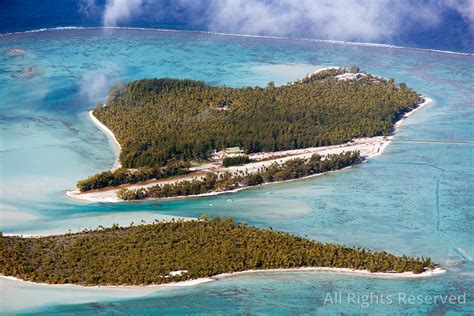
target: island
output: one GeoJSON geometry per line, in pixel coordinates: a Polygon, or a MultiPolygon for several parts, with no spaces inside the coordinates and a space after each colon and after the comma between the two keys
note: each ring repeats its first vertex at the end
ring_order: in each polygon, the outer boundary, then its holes
{"type": "Polygon", "coordinates": [[[367,249],[346,247],[336,244],[322,243],[286,233],[250,227],[244,223],[236,224],[229,218],[211,218],[203,215],[199,220],[158,222],[146,225],[123,227],[115,226],[61,235],[38,237],[0,236],[1,246],[0,272],[5,277],[13,277],[26,281],[54,284],[70,284],[82,286],[143,286],[165,284],[194,280],[193,284],[225,276],[229,273],[244,273],[259,271],[289,271],[293,269],[331,271],[368,274],[378,276],[413,277],[434,275],[439,271],[429,258],[419,258],[393,255],[385,252],[373,252],[367,249]]]}
{"type": "Polygon", "coordinates": [[[431,101],[401,83],[397,84],[392,79],[388,80],[360,71],[356,66],[348,70],[341,68],[332,68],[312,73],[300,80],[279,86],[271,82],[265,87],[234,88],[223,86],[212,86],[200,81],[163,78],[139,80],[114,87],[110,92],[107,102],[90,112],[92,120],[113,139],[120,151],[120,162],[115,170],[105,171],[78,182],[76,190],[66,192],[70,197],[95,202],[115,202],[131,200],[169,198],[233,192],[253,186],[309,177],[349,167],[373,156],[380,154],[390,141],[393,134],[404,118],[431,101]]]}

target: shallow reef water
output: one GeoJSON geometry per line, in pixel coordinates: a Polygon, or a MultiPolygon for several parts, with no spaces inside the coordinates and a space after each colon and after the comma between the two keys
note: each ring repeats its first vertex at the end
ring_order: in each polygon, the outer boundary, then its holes
{"type": "Polygon", "coordinates": [[[202,214],[227,216],[261,227],[270,227],[318,240],[410,255],[428,256],[448,269],[448,273],[437,277],[412,280],[385,279],[327,273],[263,273],[235,276],[191,287],[163,289],[145,293],[139,298],[133,293],[95,295],[85,288],[80,296],[74,289],[40,289],[35,286],[0,280],[3,312],[151,314],[155,311],[178,314],[195,311],[214,313],[299,313],[468,314],[474,310],[473,222],[474,186],[474,121],[473,56],[394,48],[348,45],[292,40],[244,37],[155,30],[99,29],[60,30],[15,34],[0,37],[0,230],[7,234],[38,234],[59,233],[115,223],[125,225],[167,217],[197,217],[202,214]],[[219,196],[164,201],[112,204],[87,204],[69,199],[63,192],[73,189],[77,180],[111,167],[116,157],[106,136],[89,121],[87,111],[105,100],[108,91],[114,84],[147,77],[197,78],[210,84],[234,86],[265,86],[270,80],[281,85],[323,67],[357,65],[363,70],[407,84],[435,101],[408,118],[383,154],[356,167],[322,176],[289,183],[270,185],[219,196]],[[466,302],[457,304],[431,303],[410,304],[398,300],[400,294],[429,296],[467,293],[466,302]],[[393,303],[370,302],[368,306],[360,302],[371,293],[375,296],[391,295],[393,303]],[[342,302],[325,302],[327,294],[341,291],[342,302]],[[350,292],[362,297],[358,302],[347,300],[350,292]]]}

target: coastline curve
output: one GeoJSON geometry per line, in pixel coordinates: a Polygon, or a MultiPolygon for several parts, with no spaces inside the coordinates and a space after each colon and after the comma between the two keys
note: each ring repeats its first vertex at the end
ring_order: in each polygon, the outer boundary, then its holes
{"type": "Polygon", "coordinates": [[[93,111],[94,110],[90,110],[88,113],[91,120],[101,131],[103,131],[111,142],[112,143],[112,147],[116,156],[112,170],[112,171],[117,169],[121,167],[121,164],[119,159],[120,153],[122,149],[121,146],[113,132],[104,124],[94,116],[93,111]]]}
{"type": "MultiPolygon", "coordinates": [[[[418,105],[417,107],[406,113],[394,124],[392,133],[387,136],[378,136],[367,138],[357,138],[350,142],[343,144],[331,146],[308,148],[293,151],[300,153],[295,155],[289,156],[286,158],[301,158],[310,155],[312,151],[318,151],[319,155],[321,152],[336,153],[353,150],[358,150],[362,153],[364,153],[365,159],[370,159],[382,154],[389,145],[405,120],[419,110],[433,102],[432,98],[422,95],[423,102],[418,105]]],[[[120,203],[127,202],[117,198],[117,191],[124,187],[117,187],[104,190],[82,193],[77,189],[64,192],[68,197],[85,202],[94,203],[102,202],[111,203],[120,203]]],[[[120,168],[119,156],[121,147],[112,131],[93,115],[93,111],[89,111],[89,115],[94,124],[109,137],[117,150],[116,164],[113,170],[120,168]]],[[[236,192],[253,187],[249,186],[230,191],[212,192],[195,195],[164,198],[159,200],[174,199],[192,198],[219,195],[236,192]]],[[[145,185],[134,185],[127,187],[131,189],[146,188],[154,185],[157,183],[150,183],[145,185]]],[[[317,174],[289,181],[295,181],[323,175],[327,173],[317,174]]],[[[326,67],[315,71],[312,74],[329,69],[339,67],[326,67]]],[[[274,184],[278,182],[267,183],[261,185],[274,184]]],[[[152,197],[144,200],[154,200],[152,197]]],[[[252,164],[247,164],[246,167],[252,164]]],[[[258,163],[252,163],[257,165],[258,163]]]]}
{"type": "Polygon", "coordinates": [[[223,273],[213,276],[187,280],[185,281],[173,282],[161,284],[139,285],[98,285],[88,286],[73,284],[53,284],[38,282],[27,281],[11,276],[0,275],[0,278],[12,281],[21,282],[22,284],[39,285],[45,285],[53,287],[61,287],[90,288],[88,289],[100,288],[104,289],[111,288],[123,288],[136,289],[155,288],[180,287],[191,286],[220,280],[229,277],[248,274],[263,273],[290,273],[294,272],[313,273],[334,273],[352,275],[356,275],[366,277],[371,277],[393,279],[410,279],[430,277],[446,274],[447,270],[439,267],[416,274],[412,272],[404,272],[400,273],[394,272],[371,272],[367,270],[359,270],[347,268],[315,267],[300,267],[298,268],[262,269],[246,270],[242,271],[223,273]]]}

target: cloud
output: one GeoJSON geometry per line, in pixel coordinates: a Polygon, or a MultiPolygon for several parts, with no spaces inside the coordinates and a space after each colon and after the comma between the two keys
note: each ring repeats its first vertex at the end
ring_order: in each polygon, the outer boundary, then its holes
{"type": "Polygon", "coordinates": [[[238,29],[240,33],[263,35],[289,36],[293,34],[301,35],[306,34],[305,38],[315,36],[328,38],[359,39],[365,40],[385,37],[393,34],[396,30],[397,22],[394,14],[389,14],[388,8],[378,1],[361,2],[357,1],[322,1],[316,2],[308,0],[295,1],[287,0],[275,2],[261,1],[227,0],[213,1],[210,28],[226,32],[234,32],[238,29]]]}
{"type": "Polygon", "coordinates": [[[429,26],[438,23],[439,19],[437,12],[433,7],[407,1],[367,0],[322,0],[318,1],[306,0],[293,1],[289,0],[272,1],[260,0],[249,1],[241,0],[212,0],[208,14],[210,28],[216,30],[261,35],[294,36],[363,41],[381,40],[393,37],[406,28],[415,24],[429,26]]]}
{"type": "MultiPolygon", "coordinates": [[[[395,38],[404,31],[428,29],[439,24],[443,12],[448,9],[458,11],[469,24],[474,25],[474,0],[406,0],[402,1],[390,0],[231,0],[175,0],[167,2],[148,0],[107,0],[102,13],[103,26],[115,26],[138,17],[157,23],[167,19],[190,26],[194,25],[201,29],[219,32],[244,34],[333,39],[357,41],[383,41],[395,38]]],[[[90,8],[97,9],[96,0],[83,0],[83,10],[90,8]]]]}
{"type": "Polygon", "coordinates": [[[107,0],[103,14],[103,25],[108,27],[113,26],[117,26],[119,21],[126,21],[134,16],[136,16],[142,13],[143,0],[107,0]]]}
{"type": "Polygon", "coordinates": [[[80,82],[79,92],[80,96],[86,99],[89,104],[96,104],[105,100],[108,94],[109,90],[119,82],[118,75],[118,66],[114,64],[107,64],[109,65],[104,65],[101,69],[94,71],[89,72],[83,75],[80,82]]]}

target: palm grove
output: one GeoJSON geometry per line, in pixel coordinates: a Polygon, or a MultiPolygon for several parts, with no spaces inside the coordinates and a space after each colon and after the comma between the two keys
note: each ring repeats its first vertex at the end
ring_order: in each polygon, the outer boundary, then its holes
{"type": "Polygon", "coordinates": [[[159,284],[211,276],[222,273],[258,269],[309,267],[327,267],[361,269],[367,269],[372,272],[400,272],[409,271],[420,273],[426,268],[434,268],[431,259],[397,256],[383,252],[373,252],[369,250],[313,241],[286,233],[234,224],[231,219],[204,219],[200,221],[187,221],[157,222],[151,225],[133,226],[126,228],[115,225],[111,228],[94,230],[73,234],[28,238],[13,236],[0,236],[0,272],[4,275],[11,275],[25,280],[58,284],[71,283],[81,285],[138,285],[159,284]],[[176,276],[170,272],[184,270],[186,272],[176,276]]]}
{"type": "Polygon", "coordinates": [[[120,159],[124,169],[117,177],[109,173],[93,177],[78,183],[80,190],[86,190],[105,186],[109,183],[129,183],[128,178],[134,178],[127,168],[137,169],[139,173],[146,175],[144,180],[151,179],[155,173],[173,175],[179,173],[177,165],[199,160],[208,159],[212,152],[228,147],[238,146],[248,153],[294,149],[339,144],[361,137],[389,135],[395,122],[404,114],[418,105],[419,95],[404,84],[396,85],[393,80],[387,80],[369,75],[359,80],[344,81],[336,79],[335,75],[343,73],[344,69],[334,69],[318,73],[299,81],[278,87],[271,84],[264,88],[257,87],[237,88],[211,86],[200,81],[168,79],[144,79],[115,87],[110,92],[107,105],[97,107],[93,114],[112,130],[122,147],[120,159]]]}

